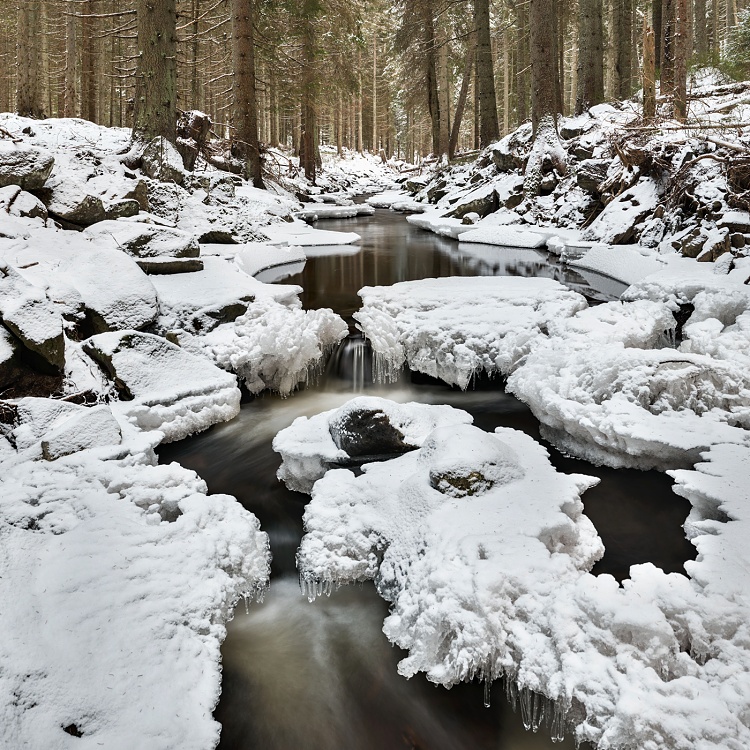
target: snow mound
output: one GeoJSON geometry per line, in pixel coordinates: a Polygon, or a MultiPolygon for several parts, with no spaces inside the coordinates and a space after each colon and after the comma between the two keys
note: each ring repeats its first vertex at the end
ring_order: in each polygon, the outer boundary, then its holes
{"type": "Polygon", "coordinates": [[[28,460],[11,450],[0,451],[0,596],[14,605],[1,609],[0,621],[3,637],[0,647],[0,711],[3,717],[3,742],[8,747],[102,746],[116,750],[136,747],[204,749],[217,744],[220,726],[210,716],[220,693],[220,645],[225,636],[225,625],[238,598],[260,596],[269,579],[269,544],[255,517],[227,495],[208,496],[205,484],[197,475],[174,464],[158,466],[150,443],[129,429],[129,443],[94,455],[89,450],[58,458],[55,462],[28,460]]]}
{"type": "Polygon", "coordinates": [[[163,433],[165,442],[179,440],[219,422],[230,420],[239,413],[241,395],[234,376],[220,369],[203,358],[195,356],[157,336],[132,331],[100,334],[87,340],[83,346],[85,352],[99,363],[115,383],[121,398],[112,408],[122,414],[144,431],[158,430],[163,433]]]}
{"type": "Polygon", "coordinates": [[[651,348],[666,344],[676,324],[666,304],[644,300],[627,304],[610,303],[582,312],[569,320],[556,321],[549,327],[550,338],[535,350],[509,378],[507,388],[527,403],[541,422],[543,435],[562,450],[609,466],[665,469],[691,465],[701,452],[716,442],[747,442],[750,438],[750,381],[744,371],[734,365],[700,354],[683,353],[671,348],[651,348]]]}
{"type": "Polygon", "coordinates": [[[570,316],[587,306],[585,299],[554,280],[505,277],[449,277],[409,282],[401,282],[389,287],[366,287],[359,291],[364,305],[354,316],[373,347],[377,380],[392,381],[404,365],[465,389],[476,373],[508,374],[530,350],[552,320],[570,316]]]}
{"type": "Polygon", "coordinates": [[[447,686],[479,675],[490,681],[505,672],[516,674],[525,660],[534,658],[537,625],[521,613],[528,607],[543,612],[562,586],[574,584],[602,554],[602,544],[586,516],[579,495],[598,481],[587,476],[558,474],[550,464],[545,450],[522,432],[500,427],[493,436],[469,425],[458,425],[433,431],[421,449],[387,462],[367,465],[359,478],[347,469],[331,470],[316,484],[304,518],[306,532],[297,556],[302,585],[312,597],[337,585],[373,578],[381,595],[392,604],[384,629],[390,640],[410,652],[398,669],[407,678],[423,670],[431,681],[447,686]],[[468,492],[458,492],[461,478],[473,484],[468,492]]]}
{"type": "MultiPolygon", "coordinates": [[[[237,373],[251,393],[259,393],[266,388],[288,396],[300,383],[306,382],[322,368],[329,353],[348,333],[348,327],[344,320],[327,308],[306,311],[278,303],[272,297],[260,297],[247,306],[247,311],[232,322],[218,326],[208,334],[200,336],[179,335],[180,344],[187,350],[206,356],[223,368],[237,373]]],[[[252,279],[248,278],[249,282],[264,286],[252,279]]]]}
{"type": "Polygon", "coordinates": [[[509,247],[518,247],[535,249],[545,246],[547,241],[547,234],[523,229],[497,226],[485,226],[462,233],[459,237],[459,242],[468,242],[509,247]]]}
{"type": "Polygon", "coordinates": [[[398,454],[421,446],[427,435],[439,426],[464,424],[472,422],[472,417],[467,413],[449,406],[413,403],[401,404],[379,397],[356,397],[342,406],[311,417],[299,417],[288,427],[278,433],[273,442],[273,449],[281,455],[283,461],[276,476],[291,490],[309,493],[314,485],[331,467],[357,462],[353,455],[363,458],[363,446],[367,457],[398,454]],[[352,442],[356,448],[350,448],[351,454],[341,446],[349,447],[352,442]],[[389,429],[385,432],[383,422],[389,429]]]}

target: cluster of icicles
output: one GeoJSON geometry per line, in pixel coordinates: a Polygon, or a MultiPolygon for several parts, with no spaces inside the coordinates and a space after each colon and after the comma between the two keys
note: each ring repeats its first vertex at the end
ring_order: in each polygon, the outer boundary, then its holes
{"type": "MultiPolygon", "coordinates": [[[[547,724],[553,742],[563,742],[565,735],[567,707],[563,701],[551,699],[526,687],[519,687],[516,677],[507,673],[499,676],[503,683],[506,697],[515,713],[520,706],[521,719],[526,730],[537,731],[543,725],[547,724]]],[[[318,578],[308,573],[300,573],[299,580],[301,590],[311,604],[316,598],[324,595],[328,597],[343,584],[339,581],[318,578]]],[[[478,678],[484,682],[484,706],[490,708],[490,691],[494,677],[488,676],[493,670],[480,670],[478,678]]]]}

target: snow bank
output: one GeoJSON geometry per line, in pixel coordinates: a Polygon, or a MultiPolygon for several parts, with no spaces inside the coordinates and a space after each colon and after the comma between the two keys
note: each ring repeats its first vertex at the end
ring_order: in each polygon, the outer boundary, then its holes
{"type": "Polygon", "coordinates": [[[217,422],[228,421],[239,413],[241,395],[234,376],[220,369],[203,358],[195,356],[158,336],[133,331],[101,334],[90,338],[83,345],[84,351],[98,361],[115,383],[121,400],[112,407],[144,431],[161,431],[166,442],[182,439],[193,433],[206,429],[217,422]]]}
{"type": "Polygon", "coordinates": [[[569,316],[586,307],[586,300],[553,280],[507,277],[451,277],[398,283],[390,287],[366,287],[359,291],[364,306],[353,315],[372,344],[375,356],[376,380],[393,380],[404,365],[465,389],[474,374],[484,371],[490,374],[508,374],[528,352],[551,320],[569,316]]]}
{"type": "Polygon", "coordinates": [[[292,424],[277,434],[273,442],[273,449],[283,457],[277,476],[291,490],[309,493],[315,483],[332,467],[360,462],[367,456],[396,454],[422,446],[427,435],[439,426],[466,424],[473,420],[468,413],[449,406],[413,403],[401,404],[379,397],[358,397],[339,407],[308,418],[303,416],[296,418],[292,424]],[[349,440],[342,443],[340,435],[343,428],[347,430],[349,440]],[[354,449],[348,446],[349,441],[354,443],[354,449]],[[349,453],[342,445],[349,447],[349,453]]]}
{"type": "MultiPolygon", "coordinates": [[[[11,448],[0,451],[0,595],[11,604],[0,611],[1,644],[0,699],[4,743],[9,747],[106,747],[111,749],[141,747],[167,750],[176,746],[204,750],[217,744],[220,726],[210,716],[220,693],[220,644],[237,598],[259,596],[269,581],[269,544],[255,517],[227,495],[208,496],[205,484],[197,475],[174,464],[158,467],[152,447],[160,436],[146,440],[125,423],[126,443],[107,446],[107,433],[97,432],[100,446],[48,461],[42,460],[39,442],[18,453],[11,448]]],[[[32,431],[45,434],[45,424],[37,423],[32,431]]]]}
{"type": "Polygon", "coordinates": [[[547,241],[547,234],[529,230],[525,231],[515,227],[511,228],[499,226],[495,227],[480,227],[460,234],[458,242],[467,242],[502,246],[509,247],[529,248],[533,249],[545,246],[547,241]]]}
{"type": "Polygon", "coordinates": [[[304,247],[312,247],[320,245],[349,245],[357,242],[362,238],[358,234],[351,232],[340,232],[328,230],[321,230],[313,228],[301,221],[292,223],[280,224],[264,227],[263,231],[274,244],[284,243],[304,247]]]}

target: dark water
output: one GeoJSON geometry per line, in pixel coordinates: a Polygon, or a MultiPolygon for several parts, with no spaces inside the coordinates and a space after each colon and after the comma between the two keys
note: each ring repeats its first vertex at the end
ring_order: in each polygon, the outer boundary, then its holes
{"type": "MultiPolygon", "coordinates": [[[[320,383],[285,400],[267,394],[244,405],[239,418],[185,441],[161,448],[161,461],[176,460],[200,473],[212,491],[233,494],[258,517],[270,536],[273,555],[272,586],[264,604],[236,614],[223,649],[223,693],[215,715],[222,724],[221,750],[416,750],[538,750],[555,747],[573,748],[572,740],[553,745],[544,726],[536,735],[525,731],[519,716],[512,713],[498,684],[493,686],[491,709],[483,708],[483,688],[478,684],[460,685],[447,692],[418,677],[407,681],[397,675],[396,664],[403,654],[390,646],[380,629],[387,610],[371,585],[343,589],[310,605],[300,592],[294,562],[307,496],[288,491],[274,476],[280,461],[270,448],[273,436],[300,415],[309,416],[340,405],[361,389],[399,401],[447,403],[472,413],[477,425],[488,430],[500,425],[514,427],[538,438],[538,425],[528,409],[495,383],[481,382],[465,394],[418,375],[405,374],[397,384],[374,387],[369,377],[370,353],[356,336],[344,344],[320,383]]],[[[595,474],[603,481],[583,496],[586,511],[602,536],[607,552],[593,571],[626,578],[631,564],[650,561],[670,572],[683,572],[683,561],[694,556],[695,550],[684,538],[681,528],[689,503],[671,493],[669,477],[653,472],[611,470],[564,457],[551,449],[552,462],[562,471],[595,474]]],[[[457,254],[458,243],[410,228],[401,217],[379,211],[374,218],[325,222],[324,227],[362,233],[362,252],[309,259],[303,273],[288,280],[306,286],[305,306],[329,306],[347,317],[360,306],[355,292],[366,284],[384,284],[427,276],[489,273],[487,260],[457,254]]],[[[496,251],[500,271],[552,276],[563,281],[562,270],[544,265],[544,255],[535,251],[511,251],[506,258],[496,251]]],[[[606,299],[614,292],[610,281],[572,276],[566,281],[581,289],[599,285],[593,296],[606,299]]]]}

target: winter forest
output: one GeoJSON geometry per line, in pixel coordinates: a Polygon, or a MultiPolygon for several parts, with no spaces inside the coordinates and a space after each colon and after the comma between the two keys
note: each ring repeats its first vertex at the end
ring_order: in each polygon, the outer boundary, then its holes
{"type": "Polygon", "coordinates": [[[0,8],[0,592],[0,748],[197,750],[742,750],[750,747],[750,53],[750,2],[743,0],[18,0],[0,8]]]}

